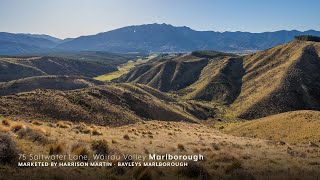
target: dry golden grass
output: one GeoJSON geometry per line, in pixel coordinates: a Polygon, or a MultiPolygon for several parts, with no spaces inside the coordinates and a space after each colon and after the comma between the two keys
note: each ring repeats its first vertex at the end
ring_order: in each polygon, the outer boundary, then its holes
{"type": "Polygon", "coordinates": [[[38,120],[34,120],[30,122],[32,123],[31,124],[39,126],[44,124],[42,123],[44,122],[42,122],[38,120]]]}
{"type": "Polygon", "coordinates": [[[229,124],[229,126],[226,126],[225,131],[231,134],[239,136],[243,136],[259,138],[281,141],[292,143],[308,143],[309,141],[319,143],[320,137],[320,111],[294,111],[270,116],[263,118],[246,122],[233,124],[229,124]]]}
{"type": "Polygon", "coordinates": [[[10,127],[0,125],[0,132],[6,133],[10,131],[11,130],[10,127]]]}
{"type": "Polygon", "coordinates": [[[19,131],[21,129],[26,129],[27,127],[24,123],[20,122],[16,122],[12,124],[11,129],[13,132],[19,131]]]}
{"type": "Polygon", "coordinates": [[[42,127],[31,127],[33,131],[40,133],[46,136],[49,136],[50,134],[51,133],[44,128],[42,127]]]}
{"type": "Polygon", "coordinates": [[[71,127],[73,123],[65,121],[60,121],[56,123],[56,126],[60,128],[70,128],[71,127]]]}
{"type": "Polygon", "coordinates": [[[90,134],[92,131],[93,130],[89,127],[85,127],[84,129],[80,130],[80,132],[86,134],[90,134]]]}
{"type": "Polygon", "coordinates": [[[59,143],[57,144],[53,144],[49,146],[49,153],[47,154],[52,155],[58,155],[63,153],[66,152],[66,148],[65,144],[59,143]]]}
{"type": "MultiPolygon", "coordinates": [[[[320,159],[316,148],[310,147],[307,143],[295,145],[277,144],[272,141],[264,140],[253,138],[231,136],[218,131],[214,128],[205,125],[176,122],[147,121],[147,122],[118,127],[111,127],[95,126],[104,133],[99,136],[92,136],[89,134],[77,133],[75,127],[81,124],[75,124],[70,128],[57,128],[48,126],[50,123],[45,123],[40,127],[50,132],[49,137],[57,141],[50,145],[45,145],[19,138],[14,139],[17,143],[22,151],[26,153],[40,154],[63,154],[68,153],[80,155],[90,155],[93,153],[101,153],[132,154],[134,153],[148,155],[149,153],[164,154],[201,154],[205,157],[205,161],[198,162],[191,168],[194,172],[190,174],[186,173],[186,169],[180,168],[168,168],[162,167],[150,169],[151,173],[146,173],[154,177],[154,173],[158,179],[178,178],[190,178],[190,176],[196,176],[199,178],[208,176],[223,179],[240,175],[253,176],[258,179],[270,177],[278,177],[283,175],[287,175],[288,169],[291,169],[290,176],[295,177],[303,175],[307,178],[313,176],[320,175],[315,169],[319,167],[317,163],[320,159]],[[129,140],[124,139],[125,134],[131,139],[129,140]],[[264,172],[271,172],[268,177],[264,172]],[[147,138],[152,134],[153,138],[147,138]],[[168,133],[175,133],[171,135],[168,133]]],[[[120,179],[124,179],[145,174],[135,168],[117,167],[110,168],[69,168],[67,173],[60,177],[66,177],[71,174],[75,176],[80,174],[84,177],[95,177],[101,179],[115,175],[120,179]]],[[[55,177],[54,172],[49,169],[39,168],[36,174],[45,174],[49,177],[55,177]]],[[[28,168],[21,171],[31,177],[35,177],[35,173],[28,168]]],[[[17,122],[24,125],[29,123],[17,122]]],[[[14,173],[10,170],[6,174],[14,173]]],[[[63,167],[61,172],[64,172],[63,167]]]]}
{"type": "MultiPolygon", "coordinates": [[[[292,97],[282,96],[278,97],[273,94],[279,94],[279,91],[283,91],[282,94],[288,94],[292,91],[298,90],[306,82],[299,82],[295,80],[289,84],[287,79],[289,79],[296,75],[296,71],[303,71],[310,74],[309,78],[316,74],[316,69],[310,73],[312,66],[318,67],[318,65],[313,65],[315,60],[314,58],[306,57],[305,56],[310,53],[306,48],[311,46],[315,48],[318,54],[320,50],[320,43],[295,41],[260,52],[245,56],[243,62],[243,66],[246,72],[242,79],[242,83],[241,92],[232,105],[232,110],[236,116],[240,116],[251,119],[288,111],[291,107],[289,105],[290,103],[294,104],[294,101],[300,97],[292,97]],[[303,67],[298,66],[299,63],[304,63],[303,67]]],[[[306,88],[318,88],[317,82],[310,86],[306,88]]],[[[299,98],[300,104],[307,100],[299,98]]],[[[294,109],[299,109],[300,108],[292,107],[294,109]]],[[[303,74],[298,76],[302,78],[303,74]]],[[[316,75],[312,79],[316,79],[316,75]]],[[[290,95],[295,96],[295,94],[291,94],[290,95]]]]}
{"type": "Polygon", "coordinates": [[[103,134],[101,131],[102,130],[100,130],[96,128],[92,130],[92,135],[94,135],[99,136],[103,134]]]}
{"type": "Polygon", "coordinates": [[[97,141],[93,141],[91,145],[91,149],[96,153],[102,155],[106,155],[110,154],[110,151],[108,143],[106,140],[99,140],[97,141]]]}

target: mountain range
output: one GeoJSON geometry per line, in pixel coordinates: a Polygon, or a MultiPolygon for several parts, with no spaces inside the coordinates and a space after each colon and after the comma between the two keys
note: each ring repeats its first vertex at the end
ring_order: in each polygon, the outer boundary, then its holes
{"type": "Polygon", "coordinates": [[[177,27],[167,24],[145,24],[147,25],[129,26],[89,36],[83,36],[76,38],[59,39],[51,36],[46,35],[26,34],[0,33],[0,55],[7,55],[35,54],[40,53],[65,52],[94,51],[102,51],[122,53],[135,52],[190,52],[194,50],[204,50],[211,49],[223,51],[239,52],[264,50],[293,40],[294,36],[306,34],[320,36],[320,31],[311,30],[302,32],[296,30],[288,31],[284,30],[272,32],[255,33],[245,32],[226,32],[204,31],[197,31],[185,26],[181,27],[177,27]]]}

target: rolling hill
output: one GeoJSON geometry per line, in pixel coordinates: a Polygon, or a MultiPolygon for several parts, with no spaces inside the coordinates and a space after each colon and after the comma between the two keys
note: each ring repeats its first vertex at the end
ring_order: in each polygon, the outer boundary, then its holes
{"type": "Polygon", "coordinates": [[[198,53],[193,53],[186,55],[161,60],[136,67],[132,71],[118,79],[118,82],[132,82],[145,84],[163,91],[173,91],[186,99],[210,101],[224,105],[227,105],[235,117],[239,117],[245,119],[253,119],[288,111],[299,110],[319,110],[320,98],[320,61],[319,57],[320,47],[320,43],[307,41],[295,41],[250,55],[238,56],[227,54],[220,56],[214,56],[210,57],[202,55],[195,57],[198,53]]]}
{"type": "Polygon", "coordinates": [[[115,65],[110,64],[106,61],[94,61],[71,59],[59,57],[43,56],[38,57],[4,57],[0,58],[0,82],[9,81],[18,79],[23,78],[35,76],[58,75],[73,75],[78,76],[93,77],[110,72],[114,71],[117,69],[115,65]]]}
{"type": "Polygon", "coordinates": [[[310,111],[302,110],[300,111],[295,111],[278,114],[251,121],[243,122],[245,123],[233,124],[229,125],[225,130],[227,132],[234,135],[239,136],[243,136],[274,140],[279,141],[283,141],[289,143],[299,143],[318,142],[320,138],[320,132],[316,129],[320,128],[320,111],[310,111]]]}
{"type": "Polygon", "coordinates": [[[169,91],[178,90],[193,83],[198,77],[203,67],[207,65],[208,61],[206,59],[190,56],[183,56],[173,59],[167,59],[163,61],[158,61],[147,63],[142,65],[120,78],[118,81],[123,82],[133,82],[137,83],[146,84],[150,86],[158,89],[162,91],[169,91]]]}
{"type": "MultiPolygon", "coordinates": [[[[205,53],[203,52],[196,52],[198,53],[183,55],[178,55],[174,57],[169,56],[159,60],[143,64],[133,69],[133,70],[116,80],[118,82],[131,82],[145,84],[165,92],[170,91],[176,91],[184,88],[192,84],[199,79],[201,72],[204,67],[208,65],[209,59],[204,57],[205,53]]],[[[211,52],[211,58],[216,59],[222,58],[231,55],[229,54],[213,51],[204,51],[207,52],[211,52]]],[[[207,58],[209,56],[206,54],[207,58]]]]}
{"type": "Polygon", "coordinates": [[[0,96],[2,96],[19,93],[22,92],[27,92],[32,91],[38,89],[46,89],[67,90],[71,90],[85,88],[97,85],[102,85],[105,83],[92,79],[83,77],[69,76],[33,76],[35,77],[30,77],[11,81],[3,83],[0,83],[0,96]]]}
{"type": "Polygon", "coordinates": [[[320,43],[304,41],[295,41],[290,43],[278,46],[262,52],[246,56],[243,59],[243,67],[246,72],[242,79],[242,83],[241,92],[237,98],[231,106],[235,114],[240,117],[247,119],[252,119],[278,113],[296,110],[319,110],[320,98],[320,60],[319,56],[320,50],[320,43]]]}
{"type": "Polygon", "coordinates": [[[102,125],[119,125],[130,124],[139,121],[153,119],[168,121],[179,121],[196,122],[200,120],[199,116],[202,114],[209,114],[211,110],[207,107],[195,104],[183,104],[178,102],[166,95],[156,90],[143,85],[121,84],[110,84],[108,85],[96,86],[83,89],[67,91],[49,90],[37,90],[29,92],[0,97],[0,114],[7,116],[12,115],[33,118],[39,118],[49,120],[67,120],[79,122],[80,121],[102,125]]]}

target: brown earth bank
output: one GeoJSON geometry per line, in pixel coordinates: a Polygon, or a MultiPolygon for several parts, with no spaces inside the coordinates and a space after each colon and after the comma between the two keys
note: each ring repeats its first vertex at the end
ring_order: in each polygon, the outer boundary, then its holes
{"type": "MultiPolygon", "coordinates": [[[[224,134],[212,127],[200,124],[180,122],[149,121],[118,127],[101,126],[63,121],[55,123],[48,123],[41,120],[35,120],[28,122],[5,118],[1,118],[0,133],[0,147],[6,144],[11,144],[4,149],[10,154],[11,159],[1,157],[0,175],[1,179],[104,179],[318,179],[320,175],[320,148],[303,143],[294,144],[271,140],[264,140],[256,138],[240,137],[224,134]],[[188,167],[85,167],[40,167],[18,168],[16,164],[17,153],[50,155],[55,154],[62,155],[69,154],[76,155],[80,154],[89,156],[95,153],[99,153],[111,155],[128,154],[134,154],[147,155],[152,154],[193,155],[200,154],[204,156],[204,161],[189,162],[188,167]]],[[[116,164],[126,160],[111,161],[116,164]]],[[[138,159],[131,162],[139,162],[138,159]]]]}

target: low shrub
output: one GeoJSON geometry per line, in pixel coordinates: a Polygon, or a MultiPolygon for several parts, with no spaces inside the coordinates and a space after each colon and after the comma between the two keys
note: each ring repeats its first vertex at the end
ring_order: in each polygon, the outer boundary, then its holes
{"type": "Polygon", "coordinates": [[[50,141],[48,137],[45,134],[44,130],[38,129],[32,129],[29,127],[25,127],[27,128],[22,128],[17,131],[16,130],[16,134],[20,137],[18,138],[23,138],[31,141],[40,143],[41,144],[48,144],[50,141]]]}
{"type": "Polygon", "coordinates": [[[188,166],[182,167],[181,168],[178,173],[189,178],[207,179],[210,179],[210,176],[207,170],[201,165],[196,163],[197,162],[192,161],[188,162],[188,166]]]}
{"type": "Polygon", "coordinates": [[[98,136],[102,135],[102,132],[98,129],[93,129],[92,131],[92,135],[98,136]]]}
{"type": "Polygon", "coordinates": [[[10,126],[11,124],[10,120],[6,119],[3,119],[1,123],[2,125],[6,126],[10,126]]]}
{"type": "Polygon", "coordinates": [[[13,165],[17,162],[18,158],[18,153],[19,155],[20,151],[17,147],[16,144],[9,135],[4,133],[0,133],[0,164],[4,165],[6,164],[13,165]]]}
{"type": "Polygon", "coordinates": [[[11,126],[11,131],[16,132],[22,129],[26,129],[27,128],[24,124],[20,123],[16,123],[11,126]]]}
{"type": "Polygon", "coordinates": [[[148,180],[159,179],[159,177],[164,175],[164,173],[163,172],[158,169],[160,168],[154,167],[149,167],[142,166],[134,168],[133,173],[133,178],[135,179],[144,180],[148,180]]]}
{"type": "Polygon", "coordinates": [[[64,144],[60,144],[61,143],[57,144],[52,144],[49,148],[49,155],[57,155],[61,154],[66,151],[66,148],[64,144]]]}
{"type": "Polygon", "coordinates": [[[178,144],[177,147],[179,151],[186,151],[186,150],[183,144],[178,144]]]}
{"type": "Polygon", "coordinates": [[[96,153],[100,155],[107,155],[111,152],[110,151],[108,144],[106,140],[97,140],[99,141],[94,141],[91,145],[91,149],[96,153]]]}
{"type": "MultiPolygon", "coordinates": [[[[78,156],[85,156],[89,157],[90,152],[88,148],[86,146],[82,146],[78,148],[73,151],[74,154],[78,156]]],[[[86,161],[88,160],[80,159],[80,161],[86,161]]]]}
{"type": "Polygon", "coordinates": [[[130,140],[130,138],[127,134],[122,137],[126,140],[130,140]]]}

